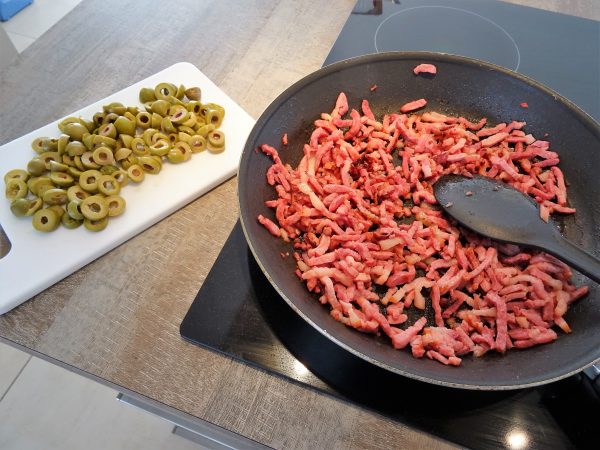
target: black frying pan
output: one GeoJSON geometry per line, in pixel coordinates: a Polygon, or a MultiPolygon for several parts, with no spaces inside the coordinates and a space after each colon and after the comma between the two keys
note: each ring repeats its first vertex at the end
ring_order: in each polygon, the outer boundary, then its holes
{"type": "MultiPolygon", "coordinates": [[[[519,120],[527,121],[526,131],[541,139],[548,133],[552,148],[561,155],[561,167],[569,184],[569,200],[579,213],[564,219],[564,235],[590,252],[599,255],[600,195],[600,126],[577,107],[551,90],[521,75],[494,65],[467,58],[443,54],[393,52],[359,57],[333,64],[307,76],[283,92],[262,114],[249,136],[240,161],[238,190],[242,225],[249,245],[263,272],[284,300],[302,317],[331,340],[365,360],[396,373],[431,383],[470,389],[514,389],[546,383],[574,374],[600,358],[600,293],[597,286],[579,274],[575,274],[576,283],[590,283],[590,294],[571,307],[566,317],[573,330],[571,335],[560,335],[556,342],[521,351],[513,350],[504,355],[489,354],[481,358],[467,357],[459,368],[446,366],[430,360],[413,358],[409,350],[395,351],[386,338],[363,334],[331,319],[327,308],[313,298],[294,274],[295,266],[293,258],[282,258],[279,253],[289,251],[290,246],[272,236],[256,220],[258,213],[274,219],[273,212],[263,203],[276,197],[274,189],[266,183],[265,174],[272,161],[256,149],[265,142],[281,150],[281,136],[288,133],[289,145],[279,153],[284,163],[297,164],[302,156],[302,149],[313,129],[313,122],[323,112],[331,112],[340,91],[346,92],[350,106],[359,109],[361,100],[367,98],[377,118],[388,112],[397,112],[402,103],[423,97],[429,101],[426,109],[453,115],[461,115],[473,120],[487,116],[489,124],[519,120]],[[435,64],[439,70],[435,77],[414,76],[412,68],[423,62],[435,64]],[[521,102],[528,102],[529,109],[519,107],[521,102]],[[368,89],[375,84],[379,87],[374,92],[368,89]]],[[[574,72],[573,83],[578,81],[574,72]]]]}

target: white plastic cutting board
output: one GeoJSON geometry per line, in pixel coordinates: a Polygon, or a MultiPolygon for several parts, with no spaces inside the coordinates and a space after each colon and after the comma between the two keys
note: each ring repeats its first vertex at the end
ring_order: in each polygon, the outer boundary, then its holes
{"type": "MultiPolygon", "coordinates": [[[[130,183],[122,189],[121,193],[127,204],[124,214],[110,220],[107,228],[100,232],[90,232],[82,226],[73,231],[62,227],[51,233],[41,233],[32,228],[31,218],[17,218],[10,212],[10,202],[2,196],[0,200],[0,222],[12,245],[9,253],[0,260],[0,314],[3,314],[177,210],[235,174],[246,139],[255,122],[252,118],[192,64],[183,62],[174,65],[146,79],[74,113],[68,116],[81,116],[89,119],[108,102],[120,102],[126,105],[140,105],[138,98],[140,87],[153,87],[160,82],[171,82],[177,85],[183,84],[187,87],[198,86],[202,89],[202,101],[220,104],[226,109],[226,115],[221,127],[226,137],[226,150],[218,155],[206,151],[192,156],[191,160],[177,165],[165,163],[159,175],[146,175],[145,180],[138,185],[130,183]]],[[[0,147],[0,176],[15,168],[26,168],[27,162],[35,155],[30,145],[34,138],[41,136],[58,137],[60,133],[57,127],[59,120],[0,147]]]]}

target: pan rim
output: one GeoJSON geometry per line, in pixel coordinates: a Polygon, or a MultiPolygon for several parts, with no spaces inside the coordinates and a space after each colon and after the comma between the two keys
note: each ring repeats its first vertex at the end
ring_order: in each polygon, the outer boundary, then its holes
{"type": "MultiPolygon", "coordinates": [[[[309,74],[294,83],[277,96],[261,114],[256,122],[247,139],[238,164],[237,175],[239,181],[243,158],[254,149],[249,147],[263,128],[264,124],[269,121],[283,103],[299,90],[328,75],[356,65],[391,60],[420,59],[432,62],[439,61],[472,65],[504,74],[512,78],[519,80],[552,97],[573,113],[582,124],[600,139],[600,125],[590,115],[575,104],[558,93],[537,81],[507,68],[473,58],[441,52],[403,52],[395,51],[363,55],[343,60],[324,67],[309,74]]],[[[298,315],[320,333],[340,347],[358,357],[370,363],[396,374],[420,381],[441,386],[460,389],[480,391],[507,391],[524,389],[554,382],[574,375],[600,362],[600,357],[579,367],[542,380],[520,383],[518,379],[511,384],[487,384],[457,383],[424,376],[389,365],[382,361],[372,358],[340,340],[318,325],[292,302],[272,278],[259,258],[250,237],[242,212],[241,185],[238,181],[237,191],[239,219],[247,244],[263,274],[279,295],[298,315]]]]}

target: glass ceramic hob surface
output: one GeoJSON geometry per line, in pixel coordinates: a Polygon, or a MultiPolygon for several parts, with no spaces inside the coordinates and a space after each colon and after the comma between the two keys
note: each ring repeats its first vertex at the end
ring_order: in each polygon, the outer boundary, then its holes
{"type": "MultiPolygon", "coordinates": [[[[600,403],[587,378],[579,375],[538,388],[506,392],[471,392],[430,385],[398,376],[365,362],[334,344],[301,319],[275,292],[254,260],[238,222],[181,325],[181,334],[185,339],[306,386],[372,409],[397,421],[420,429],[462,446],[477,448],[596,448],[599,439],[600,403]]],[[[547,85],[572,101],[598,120],[600,114],[600,23],[592,21],[494,1],[476,0],[450,0],[434,2],[414,1],[358,1],[326,60],[325,65],[344,59],[378,51],[405,50],[439,51],[478,58],[518,71],[547,85]]]]}
{"type": "Polygon", "coordinates": [[[517,71],[544,84],[570,100],[596,119],[600,121],[600,22],[491,0],[440,0],[364,1],[360,0],[356,5],[325,61],[325,65],[345,59],[366,54],[387,51],[431,51],[448,53],[480,59],[517,71]]]}

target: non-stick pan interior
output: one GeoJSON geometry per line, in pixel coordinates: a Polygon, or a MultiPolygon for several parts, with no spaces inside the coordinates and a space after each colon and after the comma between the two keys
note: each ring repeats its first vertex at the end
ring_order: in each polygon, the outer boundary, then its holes
{"type": "Polygon", "coordinates": [[[360,57],[331,65],[304,78],[281,94],[260,117],[249,137],[241,159],[239,171],[239,196],[241,220],[250,248],[265,274],[281,295],[302,317],[335,342],[359,356],[391,371],[428,382],[472,389],[513,389],[552,381],[575,372],[600,358],[600,300],[597,285],[575,273],[576,282],[590,284],[590,294],[572,306],[566,317],[573,331],[570,335],[561,334],[556,342],[526,350],[510,351],[505,355],[490,354],[481,358],[465,357],[460,367],[448,367],[430,360],[413,358],[409,350],[395,351],[386,338],[363,334],[336,322],[296,277],[294,259],[280,255],[291,250],[291,246],[270,235],[256,220],[258,213],[274,219],[274,214],[263,202],[277,197],[274,189],[266,183],[265,173],[272,161],[256,149],[265,142],[278,148],[284,163],[297,164],[302,155],[302,149],[313,129],[313,122],[323,112],[331,112],[340,91],[347,93],[350,106],[359,109],[362,99],[368,99],[375,115],[381,118],[384,113],[397,112],[402,103],[421,98],[428,99],[426,110],[464,116],[474,121],[486,116],[489,124],[518,120],[527,122],[526,132],[551,142],[551,149],[561,154],[560,166],[569,185],[569,201],[579,212],[562,220],[564,234],[590,252],[599,255],[600,187],[600,126],[582,111],[550,90],[516,73],[485,63],[457,56],[428,53],[387,53],[360,57]],[[413,66],[424,62],[436,64],[438,71],[436,76],[414,76],[413,66]],[[288,133],[289,144],[282,149],[281,140],[283,133],[288,133]],[[520,107],[525,101],[530,107],[520,107]]]}

